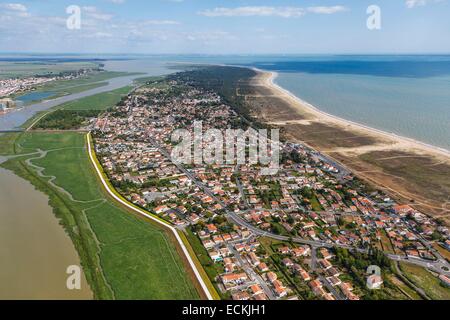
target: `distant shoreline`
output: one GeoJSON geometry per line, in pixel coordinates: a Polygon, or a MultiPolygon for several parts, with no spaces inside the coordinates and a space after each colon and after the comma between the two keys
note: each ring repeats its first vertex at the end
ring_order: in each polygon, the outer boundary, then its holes
{"type": "Polygon", "coordinates": [[[436,155],[444,156],[450,159],[450,150],[441,147],[435,146],[410,138],[387,132],[377,129],[336,116],[323,111],[302,99],[286,89],[275,83],[275,81],[278,76],[277,72],[263,70],[256,68],[251,68],[262,77],[263,84],[286,98],[290,103],[291,107],[302,112],[306,112],[314,116],[319,120],[324,120],[345,129],[352,129],[362,131],[368,135],[390,140],[394,143],[399,143],[408,149],[416,149],[432,153],[436,155]]]}

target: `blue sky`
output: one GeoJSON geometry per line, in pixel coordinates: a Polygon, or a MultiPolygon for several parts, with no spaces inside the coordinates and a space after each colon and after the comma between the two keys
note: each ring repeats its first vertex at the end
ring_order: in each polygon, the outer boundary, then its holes
{"type": "Polygon", "coordinates": [[[109,0],[85,1],[81,0],[0,0],[0,52],[137,53],[156,54],[163,53],[242,54],[349,53],[450,53],[450,0],[280,0],[274,1],[262,0],[109,0]],[[368,17],[366,10],[370,4],[377,4],[381,10],[381,30],[368,30],[366,23],[368,17]],[[66,25],[67,16],[66,7],[76,4],[81,10],[81,29],[69,30],[66,25]]]}

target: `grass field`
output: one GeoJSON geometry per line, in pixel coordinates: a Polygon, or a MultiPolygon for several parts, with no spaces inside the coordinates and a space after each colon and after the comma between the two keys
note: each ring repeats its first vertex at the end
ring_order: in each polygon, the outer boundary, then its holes
{"type": "Polygon", "coordinates": [[[449,261],[450,261],[450,251],[449,251],[443,247],[439,244],[438,243],[434,243],[433,246],[443,257],[449,261]]]}
{"type": "Polygon", "coordinates": [[[76,110],[105,110],[116,105],[121,99],[125,95],[132,89],[132,86],[127,86],[112,91],[101,93],[65,103],[54,108],[55,109],[76,110]]]}
{"type": "MultiPolygon", "coordinates": [[[[21,134],[18,139],[16,152],[23,154],[33,152],[38,148],[42,150],[50,150],[42,159],[35,155],[10,160],[2,165],[28,180],[49,196],[51,206],[75,244],[88,280],[97,299],[198,299],[199,295],[187,273],[171,237],[159,227],[134,215],[112,202],[101,187],[88,158],[84,135],[76,133],[42,133],[31,132],[21,134]],[[35,169],[29,166],[24,160],[34,158],[31,163],[36,166],[44,168],[43,172],[44,176],[54,176],[55,187],[48,182],[49,178],[40,177],[35,169]]],[[[6,153],[10,153],[10,148],[5,148],[6,153]]]]}
{"type": "Polygon", "coordinates": [[[395,275],[391,275],[389,278],[391,282],[399,288],[409,299],[414,300],[422,300],[422,299],[419,294],[412,289],[400,279],[396,276],[395,275]]]}
{"type": "Polygon", "coordinates": [[[429,297],[434,300],[450,300],[450,289],[442,286],[439,279],[426,270],[424,268],[406,263],[400,263],[400,267],[405,276],[418,287],[422,288],[429,297]]]}
{"type": "MultiPolygon", "coordinates": [[[[214,263],[208,254],[208,253],[198,237],[194,234],[191,230],[187,229],[185,234],[188,241],[201,265],[205,271],[212,284],[214,285],[214,289],[219,293],[221,292],[218,288],[216,278],[218,275],[224,273],[224,268],[219,264],[214,263]]],[[[227,298],[227,296],[222,294],[221,298],[227,298]]]]}

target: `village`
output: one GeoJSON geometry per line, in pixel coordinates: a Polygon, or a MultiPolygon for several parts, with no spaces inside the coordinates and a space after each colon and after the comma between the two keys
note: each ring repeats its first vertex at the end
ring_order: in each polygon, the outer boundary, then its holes
{"type": "Polygon", "coordinates": [[[92,72],[92,69],[83,69],[85,68],[75,71],[66,72],[62,72],[58,74],[51,74],[42,76],[20,77],[14,78],[0,79],[0,98],[35,90],[39,86],[43,85],[47,83],[59,80],[70,80],[78,78],[92,72]]]}
{"type": "Polygon", "coordinates": [[[416,210],[409,204],[397,203],[388,196],[367,186],[344,169],[306,146],[285,141],[281,143],[281,158],[279,171],[273,175],[260,175],[262,166],[258,164],[198,164],[184,165],[174,162],[170,156],[176,142],[171,139],[173,131],[180,128],[192,132],[195,121],[202,121],[204,130],[248,129],[248,125],[237,112],[214,92],[207,91],[176,81],[160,80],[138,88],[112,110],[91,121],[96,151],[103,167],[113,186],[129,201],[153,213],[187,233],[189,239],[212,281],[224,297],[236,300],[299,299],[355,300],[390,296],[395,290],[390,282],[392,263],[408,261],[434,270],[444,285],[449,285],[447,263],[435,246],[450,251],[449,231],[446,226],[416,210]],[[365,268],[374,264],[380,264],[381,273],[367,274],[365,268]],[[353,270],[347,261],[356,261],[361,268],[353,270]]]}

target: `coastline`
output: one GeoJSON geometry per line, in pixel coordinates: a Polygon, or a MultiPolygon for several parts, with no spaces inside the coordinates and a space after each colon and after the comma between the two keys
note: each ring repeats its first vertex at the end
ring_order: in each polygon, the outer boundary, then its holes
{"type": "Polygon", "coordinates": [[[268,71],[255,68],[252,69],[258,73],[262,83],[268,88],[275,92],[279,93],[279,96],[289,101],[290,106],[294,109],[309,114],[313,117],[306,121],[314,121],[327,122],[332,125],[340,127],[346,130],[351,130],[358,131],[367,135],[372,136],[381,140],[389,140],[389,143],[394,147],[409,150],[415,150],[423,152],[431,153],[436,156],[446,157],[445,158],[450,160],[450,150],[441,147],[435,146],[410,138],[370,127],[366,125],[354,122],[328,113],[321,110],[280,86],[275,81],[278,76],[277,72],[268,71]]]}

